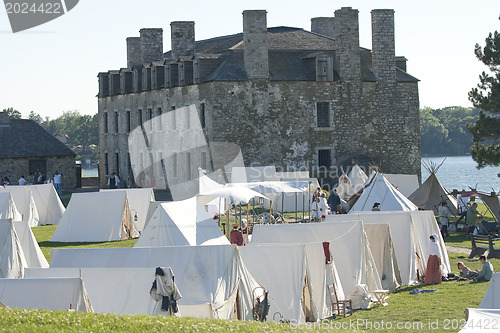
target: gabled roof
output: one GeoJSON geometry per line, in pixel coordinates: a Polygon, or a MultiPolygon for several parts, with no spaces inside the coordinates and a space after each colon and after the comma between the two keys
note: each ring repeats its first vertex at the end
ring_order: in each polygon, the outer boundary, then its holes
{"type": "Polygon", "coordinates": [[[23,119],[9,119],[9,123],[0,124],[0,158],[44,157],[49,156],[77,156],[74,152],[35,122],[31,120],[23,119]]]}

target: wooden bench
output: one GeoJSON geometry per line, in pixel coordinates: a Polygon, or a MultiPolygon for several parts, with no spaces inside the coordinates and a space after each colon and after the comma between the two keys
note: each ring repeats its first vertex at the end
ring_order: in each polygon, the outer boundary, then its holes
{"type": "Polygon", "coordinates": [[[490,236],[488,236],[489,238],[489,249],[488,247],[489,252],[487,258],[488,259],[490,259],[495,258],[500,259],[500,249],[499,247],[495,247],[495,243],[498,242],[500,242],[500,238],[494,238],[490,236]]]}
{"type": "Polygon", "coordinates": [[[482,255],[486,252],[485,251],[489,249],[489,240],[490,236],[476,235],[472,235],[471,237],[471,241],[472,245],[471,252],[468,259],[472,259],[473,257],[482,255]]]}

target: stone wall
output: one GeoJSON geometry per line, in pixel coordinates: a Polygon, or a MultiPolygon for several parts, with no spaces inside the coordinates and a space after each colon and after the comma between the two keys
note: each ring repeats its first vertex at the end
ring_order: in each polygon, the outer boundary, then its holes
{"type": "MultiPolygon", "coordinates": [[[[48,179],[52,179],[53,174],[58,171],[63,175],[62,180],[62,186],[64,190],[74,190],[76,187],[76,173],[75,158],[71,156],[66,156],[62,157],[31,158],[34,160],[46,160],[46,174],[48,179]]],[[[8,177],[13,185],[17,185],[20,177],[24,175],[27,180],[30,172],[29,168],[30,160],[29,158],[13,158],[9,159],[0,159],[0,178],[8,177]]]]}

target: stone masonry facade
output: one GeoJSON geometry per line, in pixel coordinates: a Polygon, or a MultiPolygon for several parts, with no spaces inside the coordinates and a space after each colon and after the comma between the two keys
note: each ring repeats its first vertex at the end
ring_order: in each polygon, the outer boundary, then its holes
{"type": "MultiPolygon", "coordinates": [[[[127,68],[99,73],[100,161],[100,175],[107,175],[117,172],[124,181],[133,182],[131,165],[139,162],[130,160],[129,134],[145,122],[186,105],[196,106],[207,142],[231,142],[240,146],[245,165],[275,165],[283,171],[308,170],[324,184],[334,184],[340,167],[346,170],[355,163],[363,166],[376,165],[385,173],[420,174],[420,146],[418,80],[406,73],[406,58],[395,56],[394,10],[372,10],[372,51],[359,46],[358,11],[347,6],[335,11],[335,17],[313,18],[311,32],[295,28],[267,28],[265,11],[259,10],[243,12],[243,33],[195,42],[194,22],[171,22],[172,51],[162,54],[162,29],[141,29],[140,37],[127,37],[127,68]]],[[[193,157],[189,172],[195,174],[198,167],[211,164],[193,157]]],[[[155,131],[162,132],[175,130],[167,123],[157,127],[155,131]]],[[[103,187],[107,181],[104,176],[99,183],[103,187]]],[[[169,161],[165,161],[166,167],[173,167],[169,161]]]]}

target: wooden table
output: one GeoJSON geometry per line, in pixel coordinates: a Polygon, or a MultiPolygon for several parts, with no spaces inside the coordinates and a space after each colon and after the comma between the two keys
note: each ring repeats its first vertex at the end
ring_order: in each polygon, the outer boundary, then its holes
{"type": "Polygon", "coordinates": [[[380,306],[378,305],[387,306],[388,304],[386,301],[389,296],[388,297],[389,290],[374,290],[373,293],[376,299],[375,306],[380,306]]]}

